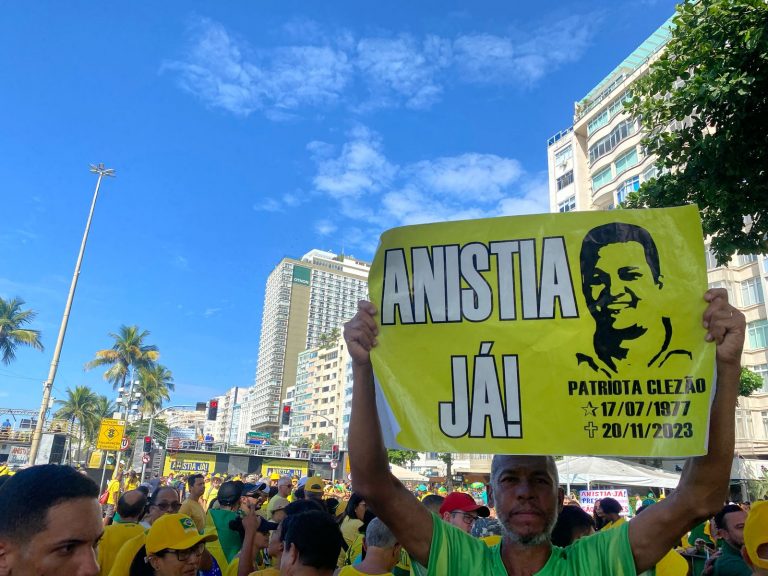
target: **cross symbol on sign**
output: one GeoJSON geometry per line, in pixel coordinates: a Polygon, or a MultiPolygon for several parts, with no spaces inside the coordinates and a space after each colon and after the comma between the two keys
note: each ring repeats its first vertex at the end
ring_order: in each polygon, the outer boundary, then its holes
{"type": "Polygon", "coordinates": [[[594,424],[591,420],[584,428],[584,430],[588,432],[589,436],[590,439],[594,438],[594,434],[598,429],[598,427],[594,425],[594,424]]]}

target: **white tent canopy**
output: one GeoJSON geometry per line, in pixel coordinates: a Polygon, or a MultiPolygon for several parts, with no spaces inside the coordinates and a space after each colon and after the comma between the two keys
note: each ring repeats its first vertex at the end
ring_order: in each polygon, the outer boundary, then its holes
{"type": "Polygon", "coordinates": [[[397,465],[390,463],[390,471],[396,478],[402,482],[427,482],[428,478],[422,475],[397,465]]]}
{"type": "Polygon", "coordinates": [[[558,471],[561,484],[587,484],[596,483],[616,485],[641,486],[667,488],[676,488],[681,475],[628,461],[585,456],[580,457],[567,457],[557,462],[558,471]]]}

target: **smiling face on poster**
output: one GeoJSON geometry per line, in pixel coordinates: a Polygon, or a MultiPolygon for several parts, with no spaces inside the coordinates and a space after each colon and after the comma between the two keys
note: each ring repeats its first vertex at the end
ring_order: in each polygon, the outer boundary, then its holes
{"type": "Polygon", "coordinates": [[[707,283],[701,227],[696,206],[673,209],[552,214],[421,225],[394,229],[384,233],[369,276],[371,297],[378,310],[379,343],[372,356],[377,381],[379,409],[389,446],[459,452],[684,456],[704,453],[714,368],[714,347],[705,342],[701,320],[707,283]]]}

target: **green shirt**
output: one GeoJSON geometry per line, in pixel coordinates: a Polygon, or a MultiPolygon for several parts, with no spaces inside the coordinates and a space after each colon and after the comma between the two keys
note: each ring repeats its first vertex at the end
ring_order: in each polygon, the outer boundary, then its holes
{"type": "Polygon", "coordinates": [[[752,576],[752,571],[743,559],[739,550],[732,546],[724,540],[721,550],[721,554],[716,560],[714,564],[713,571],[714,576],[752,576]]]}
{"type": "MultiPolygon", "coordinates": [[[[628,522],[614,529],[582,538],[565,548],[553,546],[551,556],[543,568],[535,574],[539,576],[636,576],[636,571],[628,536],[628,522]]],[[[502,543],[489,547],[485,543],[446,523],[433,516],[433,534],[427,573],[434,576],[465,576],[470,573],[494,576],[507,576],[507,571],[503,564],[500,551],[502,543]]]]}

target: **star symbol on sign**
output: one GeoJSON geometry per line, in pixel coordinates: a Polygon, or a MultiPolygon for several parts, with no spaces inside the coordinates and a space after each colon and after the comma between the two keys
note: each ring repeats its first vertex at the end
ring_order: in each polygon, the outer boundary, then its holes
{"type": "Polygon", "coordinates": [[[585,413],[585,416],[596,416],[597,406],[593,406],[593,405],[590,400],[587,405],[582,407],[585,413]]]}

